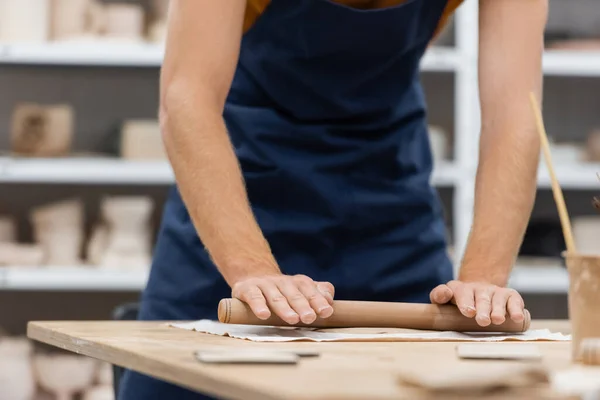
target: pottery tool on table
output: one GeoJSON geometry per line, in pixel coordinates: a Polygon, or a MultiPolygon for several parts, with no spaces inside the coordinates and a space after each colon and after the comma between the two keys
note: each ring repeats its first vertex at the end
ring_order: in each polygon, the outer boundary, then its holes
{"type": "Polygon", "coordinates": [[[313,350],[286,348],[285,350],[281,349],[255,348],[239,348],[227,346],[211,346],[197,350],[194,354],[197,360],[204,363],[225,364],[296,364],[300,359],[320,357],[320,353],[313,350]]]}
{"type": "Polygon", "coordinates": [[[257,351],[239,350],[230,350],[228,351],[204,351],[196,352],[195,356],[197,360],[203,363],[214,364],[297,364],[300,358],[300,356],[292,352],[257,351]]]}
{"type": "Polygon", "coordinates": [[[540,349],[537,345],[519,343],[515,344],[509,343],[465,343],[457,346],[457,356],[462,359],[476,359],[499,360],[540,360],[542,356],[540,349]]]}
{"type": "MultiPolygon", "coordinates": [[[[479,326],[474,318],[465,317],[455,305],[414,304],[410,303],[387,302],[345,301],[334,301],[333,307],[334,313],[327,319],[318,318],[314,323],[306,325],[301,323],[292,326],[301,327],[324,328],[357,328],[361,327],[384,328],[399,328],[444,331],[467,332],[525,332],[530,328],[530,313],[525,309],[525,320],[518,323],[508,319],[502,325],[490,325],[486,327],[479,326]]],[[[218,317],[220,322],[228,324],[279,326],[291,326],[273,314],[266,321],[257,318],[248,305],[239,299],[221,299],[218,309],[218,317]]]]}

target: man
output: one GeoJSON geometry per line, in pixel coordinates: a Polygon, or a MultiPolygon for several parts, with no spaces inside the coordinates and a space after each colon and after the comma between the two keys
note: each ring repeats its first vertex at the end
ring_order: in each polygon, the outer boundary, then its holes
{"type": "MultiPolygon", "coordinates": [[[[458,278],[453,281],[439,199],[429,183],[432,162],[428,139],[425,103],[419,80],[419,62],[429,43],[460,2],[455,0],[239,0],[219,1],[171,0],[165,61],[162,69],[160,114],[166,148],[178,182],[166,205],[149,283],[143,297],[140,320],[189,320],[215,317],[219,299],[234,296],[248,303],[258,317],[267,318],[272,312],[291,324],[331,316],[333,299],[451,303],[482,325],[499,324],[507,318],[523,321],[524,303],[518,292],[504,288],[520,245],[535,197],[539,145],[528,97],[532,90],[541,98],[541,59],[548,0],[480,0],[480,92],[483,119],[473,227],[458,278]]],[[[128,371],[122,384],[121,399],[200,399],[202,395],[128,371]]]]}

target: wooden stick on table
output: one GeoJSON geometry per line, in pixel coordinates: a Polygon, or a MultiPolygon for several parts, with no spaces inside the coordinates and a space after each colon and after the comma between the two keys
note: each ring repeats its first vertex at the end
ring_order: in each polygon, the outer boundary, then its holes
{"type": "Polygon", "coordinates": [[[538,105],[535,94],[531,93],[530,98],[533,110],[535,115],[538,133],[539,133],[542,147],[544,154],[547,167],[551,179],[553,194],[558,210],[568,254],[577,254],[575,243],[573,237],[570,220],[564,199],[563,194],[554,169],[548,140],[541,111],[538,105]]]}
{"type": "MultiPolygon", "coordinates": [[[[319,318],[311,324],[305,325],[301,323],[293,325],[299,327],[326,328],[355,328],[359,327],[382,328],[399,328],[444,331],[471,332],[524,332],[529,329],[531,320],[530,314],[526,309],[524,321],[518,323],[513,321],[509,318],[500,325],[479,326],[474,318],[465,317],[455,305],[418,304],[395,302],[338,301],[333,304],[334,313],[328,318],[319,318]]],[[[220,322],[232,324],[280,326],[291,326],[273,314],[266,321],[257,318],[248,305],[240,300],[232,298],[221,300],[218,307],[218,317],[220,322]]]]}

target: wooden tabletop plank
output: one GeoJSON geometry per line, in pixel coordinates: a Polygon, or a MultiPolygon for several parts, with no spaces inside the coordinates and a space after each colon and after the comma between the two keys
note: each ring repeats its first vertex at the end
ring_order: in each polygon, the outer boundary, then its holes
{"type": "MultiPolygon", "coordinates": [[[[304,342],[282,343],[259,343],[183,330],[169,327],[163,322],[100,321],[96,322],[31,322],[28,326],[28,337],[66,350],[95,358],[165,380],[204,393],[228,399],[268,399],[329,399],[406,399],[442,398],[438,395],[428,396],[420,390],[399,385],[397,371],[410,366],[431,368],[431,372],[449,370],[460,363],[468,362],[457,359],[455,352],[456,343],[440,342],[398,342],[324,343],[304,342]],[[317,358],[306,358],[296,365],[217,365],[203,364],[195,360],[194,351],[220,346],[260,349],[289,349],[317,350],[321,355],[317,358]]],[[[570,344],[566,342],[538,342],[544,354],[543,363],[554,369],[567,368],[570,364],[570,344]]],[[[569,333],[569,324],[563,321],[534,321],[533,328],[548,328],[556,332],[569,333]]],[[[546,391],[523,391],[510,398],[564,398],[546,391]]],[[[483,368],[494,361],[476,361],[483,368]]],[[[466,398],[463,394],[443,398],[466,398]]]]}

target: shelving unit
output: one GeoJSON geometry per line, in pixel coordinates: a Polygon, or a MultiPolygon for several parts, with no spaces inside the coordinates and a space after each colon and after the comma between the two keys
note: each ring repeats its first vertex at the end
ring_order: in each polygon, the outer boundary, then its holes
{"type": "Polygon", "coordinates": [[[0,290],[23,291],[100,291],[104,292],[119,291],[139,291],[143,289],[148,279],[148,271],[132,270],[108,270],[95,268],[87,266],[75,267],[65,267],[49,266],[41,268],[35,268],[15,266],[0,268],[0,290]]]}
{"type": "MultiPolygon", "coordinates": [[[[453,189],[453,232],[456,260],[460,260],[471,225],[477,148],[479,133],[479,108],[477,88],[477,54],[478,8],[476,1],[467,1],[458,10],[455,21],[455,47],[431,47],[422,61],[422,73],[427,74],[442,74],[453,82],[453,109],[454,152],[452,160],[436,163],[432,181],[436,187],[453,189]]],[[[0,157],[0,184],[17,184],[128,185],[169,185],[175,180],[170,166],[164,162],[130,162],[117,159],[98,158],[44,159],[35,160],[0,157]]],[[[31,68],[62,67],[96,68],[101,67],[111,68],[111,75],[117,76],[114,68],[136,68],[157,69],[161,64],[164,51],[160,46],[139,43],[71,42],[36,45],[0,45],[0,67],[28,66],[32,75],[31,68]]],[[[52,290],[138,290],[143,287],[146,277],[138,273],[121,273],[81,269],[52,268],[33,270],[15,267],[0,270],[0,289],[23,290],[45,289],[52,290]]],[[[546,52],[543,62],[544,73],[548,76],[570,78],[589,78],[600,77],[600,52],[553,51],[546,52]]],[[[510,284],[523,291],[534,293],[565,293],[567,282],[564,269],[553,267],[516,267],[510,284]]],[[[596,173],[600,171],[600,164],[581,163],[558,166],[558,176],[563,188],[581,190],[600,189],[596,173]]],[[[547,171],[542,167],[539,174],[539,188],[550,188],[547,171]]]]}

